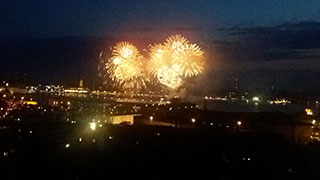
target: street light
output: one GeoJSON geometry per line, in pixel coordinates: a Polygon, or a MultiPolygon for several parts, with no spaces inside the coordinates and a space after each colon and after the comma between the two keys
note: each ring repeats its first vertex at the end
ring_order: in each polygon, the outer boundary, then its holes
{"type": "Polygon", "coordinates": [[[97,123],[93,122],[91,123],[90,124],[90,129],[94,131],[96,128],[96,124],[97,123]]]}
{"type": "Polygon", "coordinates": [[[259,101],[261,99],[259,97],[255,96],[251,99],[254,101],[259,101]]]}
{"type": "Polygon", "coordinates": [[[196,121],[195,117],[194,119],[193,117],[191,120],[192,123],[195,123],[196,121]]]}

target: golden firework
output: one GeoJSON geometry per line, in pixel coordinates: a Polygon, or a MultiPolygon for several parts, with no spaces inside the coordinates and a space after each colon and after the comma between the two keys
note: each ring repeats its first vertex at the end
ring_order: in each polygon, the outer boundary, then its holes
{"type": "Polygon", "coordinates": [[[180,74],[181,74],[179,67],[176,65],[174,65],[170,67],[164,66],[158,69],[157,74],[157,78],[160,83],[174,89],[179,87],[182,83],[182,79],[180,74]]]}
{"type": "Polygon", "coordinates": [[[132,88],[139,89],[145,87],[146,77],[144,73],[143,63],[144,59],[137,48],[129,42],[120,42],[113,48],[111,58],[108,59],[105,65],[106,70],[109,77],[119,85],[124,88],[129,89],[134,89],[132,88]]]}
{"type": "Polygon", "coordinates": [[[149,69],[152,74],[157,78],[160,83],[172,88],[178,88],[182,83],[182,78],[185,78],[199,75],[203,71],[204,63],[203,52],[198,45],[194,44],[190,44],[187,39],[180,35],[174,35],[167,38],[165,44],[160,44],[150,45],[149,51],[150,61],[149,69]]]}
{"type": "Polygon", "coordinates": [[[163,67],[166,66],[166,67],[171,66],[171,62],[172,50],[168,48],[167,47],[167,46],[160,44],[156,44],[154,45],[150,45],[149,48],[149,57],[150,55],[149,64],[149,70],[151,73],[152,74],[156,76],[158,69],[163,67]]]}
{"type": "Polygon", "coordinates": [[[184,77],[190,77],[199,75],[203,70],[204,66],[204,62],[203,51],[202,52],[198,45],[194,44],[186,44],[183,49],[184,50],[177,50],[173,55],[173,59],[174,63],[178,65],[184,77]]]}
{"type": "Polygon", "coordinates": [[[186,78],[197,76],[202,73],[204,66],[204,53],[197,44],[192,44],[184,37],[180,35],[172,35],[167,38],[163,44],[155,44],[149,46],[149,59],[148,63],[135,46],[128,42],[121,42],[111,49],[112,52],[110,57],[106,58],[103,57],[103,53],[100,54],[102,69],[99,65],[99,70],[103,69],[105,73],[112,82],[116,82],[115,84],[127,89],[139,89],[146,86],[146,81],[150,82],[150,75],[154,77],[157,80],[155,82],[159,83],[171,88],[175,89],[181,86],[186,78]]]}
{"type": "Polygon", "coordinates": [[[185,46],[186,45],[190,42],[187,39],[180,35],[172,35],[167,38],[165,43],[163,44],[168,48],[174,50],[183,50],[185,46]]]}

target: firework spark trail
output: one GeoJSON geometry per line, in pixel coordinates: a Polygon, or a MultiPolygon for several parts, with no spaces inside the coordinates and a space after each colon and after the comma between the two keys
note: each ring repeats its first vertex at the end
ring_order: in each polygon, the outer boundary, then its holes
{"type": "Polygon", "coordinates": [[[180,35],[172,35],[167,38],[165,43],[163,44],[168,48],[174,50],[172,51],[179,50],[183,50],[184,48],[189,42],[187,39],[180,35]]]}
{"type": "Polygon", "coordinates": [[[187,39],[180,35],[174,35],[167,38],[165,43],[161,44],[151,45],[149,48],[150,63],[149,68],[152,74],[157,77],[158,81],[162,84],[174,89],[180,86],[182,83],[183,78],[191,77],[199,75],[203,70],[204,65],[204,61],[203,52],[198,45],[194,44],[190,44],[187,39]]]}
{"type": "Polygon", "coordinates": [[[160,68],[159,69],[157,72],[157,77],[160,83],[165,85],[169,87],[174,89],[180,86],[182,82],[182,78],[180,76],[181,73],[179,67],[176,65],[174,65],[170,67],[164,66],[160,68]]]}
{"type": "Polygon", "coordinates": [[[182,75],[185,77],[189,77],[196,76],[202,72],[203,70],[204,62],[203,53],[199,47],[195,44],[188,44],[184,46],[183,50],[179,50],[174,53],[172,58],[176,65],[177,63],[182,72],[182,75]]]}

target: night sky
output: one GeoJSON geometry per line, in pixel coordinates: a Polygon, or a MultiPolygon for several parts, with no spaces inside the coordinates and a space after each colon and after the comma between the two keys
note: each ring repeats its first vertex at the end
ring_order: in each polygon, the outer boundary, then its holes
{"type": "Polygon", "coordinates": [[[320,1],[314,0],[302,1],[304,0],[270,0],[266,1],[262,0],[253,1],[249,0],[232,0],[228,1],[222,0],[160,0],[137,0],[133,1],[129,0],[69,0],[65,1],[55,0],[48,1],[36,0],[4,0],[1,4],[1,34],[7,36],[43,36],[47,37],[73,35],[103,35],[108,34],[110,30],[121,31],[127,31],[146,28],[150,28],[161,31],[179,27],[188,28],[200,29],[204,31],[221,28],[226,28],[236,26],[262,26],[277,25],[284,22],[317,21],[320,17],[320,1]]]}
{"type": "Polygon", "coordinates": [[[0,57],[4,65],[0,67],[2,74],[8,71],[23,71],[30,74],[30,78],[37,77],[39,81],[47,82],[51,79],[56,82],[65,80],[75,82],[76,77],[83,76],[88,82],[95,73],[97,62],[95,54],[103,48],[103,41],[129,39],[143,48],[148,43],[159,41],[171,34],[180,33],[202,46],[207,53],[209,68],[206,72],[206,79],[214,87],[231,87],[234,78],[239,77],[240,87],[255,87],[259,88],[266,87],[304,89],[320,89],[316,86],[320,83],[320,22],[320,0],[258,0],[254,1],[250,0],[160,0],[69,0],[65,1],[57,0],[46,1],[40,0],[3,0],[0,7],[0,38],[1,42],[0,57]],[[47,73],[52,66],[56,67],[55,72],[47,73]],[[34,66],[40,68],[34,71],[34,66]]]}

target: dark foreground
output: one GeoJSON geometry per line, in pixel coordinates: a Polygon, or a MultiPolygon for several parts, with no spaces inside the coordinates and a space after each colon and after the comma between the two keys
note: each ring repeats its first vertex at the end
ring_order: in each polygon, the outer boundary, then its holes
{"type": "Polygon", "coordinates": [[[184,129],[147,126],[108,126],[98,127],[94,132],[85,125],[64,125],[53,125],[42,127],[33,127],[32,132],[26,128],[21,130],[17,133],[13,133],[13,130],[1,134],[1,172],[0,179],[101,179],[111,179],[111,177],[124,177],[144,179],[170,179],[174,178],[183,179],[280,179],[320,179],[320,146],[316,143],[303,146],[295,145],[284,141],[282,137],[268,134],[255,134],[247,132],[228,132],[217,129],[208,129],[194,128],[184,129]]]}

